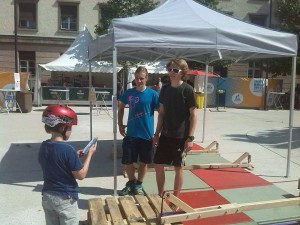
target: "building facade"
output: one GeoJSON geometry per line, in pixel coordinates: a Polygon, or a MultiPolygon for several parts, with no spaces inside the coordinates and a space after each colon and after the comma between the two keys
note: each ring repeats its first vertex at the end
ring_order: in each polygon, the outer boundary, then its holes
{"type": "Polygon", "coordinates": [[[94,26],[99,22],[99,4],[103,1],[95,0],[16,0],[12,1],[2,1],[0,9],[0,71],[17,71],[15,61],[15,55],[19,60],[19,72],[29,72],[31,81],[34,79],[37,69],[37,65],[50,62],[57,58],[68,48],[80,31],[85,25],[92,34],[94,30],[94,26]],[[14,31],[16,26],[17,35],[14,31]]]}

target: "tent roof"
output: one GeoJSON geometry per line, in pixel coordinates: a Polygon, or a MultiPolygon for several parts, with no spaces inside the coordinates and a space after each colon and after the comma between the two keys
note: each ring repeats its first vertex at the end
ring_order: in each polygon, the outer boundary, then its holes
{"type": "MultiPolygon", "coordinates": [[[[89,44],[91,43],[93,39],[90,33],[86,27],[85,26],[81,32],[78,35],[74,41],[68,49],[60,57],[53,61],[49,63],[45,64],[38,64],[43,68],[49,71],[72,72],[89,72],[88,49],[89,44]]],[[[92,62],[91,65],[92,72],[112,73],[113,69],[112,64],[104,61],[98,62],[92,62]]]]}
{"type": "Polygon", "coordinates": [[[113,19],[109,32],[105,35],[99,36],[90,45],[89,59],[93,59],[100,55],[103,60],[111,60],[112,50],[115,46],[117,49],[118,59],[128,58],[149,61],[155,61],[163,59],[178,58],[203,62],[212,61],[218,59],[234,59],[243,60],[253,58],[290,57],[297,55],[297,36],[293,34],[280,32],[257,26],[235,19],[231,17],[215,11],[191,0],[169,0],[150,12],[141,15],[125,18],[113,19]]]}

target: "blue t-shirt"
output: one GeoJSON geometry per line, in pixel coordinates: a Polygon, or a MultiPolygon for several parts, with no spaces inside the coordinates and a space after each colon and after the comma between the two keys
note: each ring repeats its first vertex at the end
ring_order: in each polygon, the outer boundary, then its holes
{"type": "Polygon", "coordinates": [[[129,104],[129,111],[127,125],[127,135],[131,137],[141,138],[144,139],[149,140],[152,138],[154,131],[154,110],[159,107],[158,94],[156,91],[148,87],[143,91],[139,91],[135,88],[129,89],[122,95],[120,100],[126,105],[129,104]]]}
{"type": "Polygon", "coordinates": [[[70,196],[74,199],[78,199],[78,184],[75,178],[72,173],[72,171],[76,171],[82,169],[83,165],[77,154],[75,150],[72,146],[65,142],[54,142],[50,140],[42,142],[39,152],[39,162],[42,168],[43,172],[44,183],[43,188],[43,192],[52,192],[66,197],[70,196]]]}

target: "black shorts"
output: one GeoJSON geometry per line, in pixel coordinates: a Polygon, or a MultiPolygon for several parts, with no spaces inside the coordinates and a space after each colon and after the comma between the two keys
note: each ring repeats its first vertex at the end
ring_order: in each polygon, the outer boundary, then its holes
{"type": "Polygon", "coordinates": [[[155,154],[154,159],[154,163],[157,164],[164,164],[176,166],[181,166],[182,164],[182,153],[184,149],[185,139],[179,139],[162,136],[160,136],[157,148],[155,154]]]}
{"type": "Polygon", "coordinates": [[[123,149],[122,164],[126,164],[126,165],[134,163],[139,161],[146,164],[150,164],[152,163],[153,155],[153,147],[152,149],[153,144],[152,140],[147,140],[139,138],[130,137],[126,136],[123,140],[122,147],[123,149]]]}

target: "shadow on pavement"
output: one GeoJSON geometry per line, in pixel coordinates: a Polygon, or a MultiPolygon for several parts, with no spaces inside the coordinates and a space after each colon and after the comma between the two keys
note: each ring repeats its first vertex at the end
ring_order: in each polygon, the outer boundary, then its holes
{"type": "MultiPolygon", "coordinates": [[[[0,182],[6,184],[19,185],[23,182],[34,182],[43,181],[42,172],[40,166],[38,162],[38,156],[39,148],[41,143],[12,143],[9,149],[6,153],[2,159],[0,163],[0,182]]],[[[98,141],[97,150],[93,156],[88,173],[87,178],[96,177],[109,177],[113,176],[112,144],[112,140],[102,140],[98,141]]],[[[101,188],[86,187],[82,187],[80,192],[83,192],[91,194],[97,194],[101,193],[102,194],[106,192],[105,190],[100,190],[101,188]]],[[[75,142],[69,142],[76,150],[84,148],[88,141],[77,141],[75,142]]],[[[122,171],[122,167],[118,159],[118,171],[122,171]]],[[[42,189],[36,186],[35,191],[40,190],[42,189]]],[[[111,190],[107,191],[111,193],[111,190]]]]}
{"type": "MultiPolygon", "coordinates": [[[[255,143],[262,145],[266,147],[271,147],[277,149],[282,149],[286,150],[288,147],[289,134],[289,130],[287,127],[286,129],[278,130],[270,130],[262,132],[258,132],[254,135],[250,134],[234,134],[226,135],[226,137],[228,137],[232,139],[233,140],[243,142],[249,142],[249,139],[255,143]]],[[[295,149],[300,147],[300,127],[294,127],[293,130],[292,145],[292,149],[295,149]]]]}

